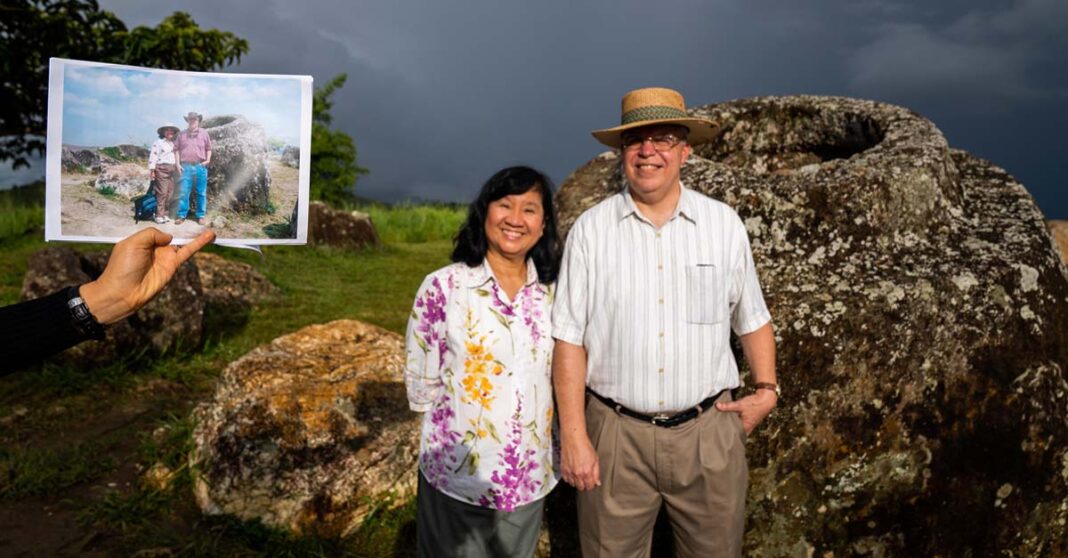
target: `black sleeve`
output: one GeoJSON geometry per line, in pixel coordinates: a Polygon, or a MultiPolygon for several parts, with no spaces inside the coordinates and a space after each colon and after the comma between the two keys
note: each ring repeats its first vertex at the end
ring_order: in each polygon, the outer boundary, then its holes
{"type": "Polygon", "coordinates": [[[77,344],[88,338],[74,325],[70,309],[67,307],[68,293],[64,289],[47,296],[0,308],[0,375],[6,374],[77,344]]]}

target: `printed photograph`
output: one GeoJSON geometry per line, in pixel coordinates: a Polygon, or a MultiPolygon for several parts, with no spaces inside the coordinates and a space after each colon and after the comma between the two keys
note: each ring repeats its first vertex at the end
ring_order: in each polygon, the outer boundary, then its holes
{"type": "Polygon", "coordinates": [[[260,244],[303,244],[306,238],[306,220],[309,170],[311,77],[222,74],[160,70],[52,58],[50,70],[46,188],[46,237],[50,240],[114,242],[150,225],[174,235],[177,242],[193,237],[206,228],[214,229],[221,243],[260,244]]]}

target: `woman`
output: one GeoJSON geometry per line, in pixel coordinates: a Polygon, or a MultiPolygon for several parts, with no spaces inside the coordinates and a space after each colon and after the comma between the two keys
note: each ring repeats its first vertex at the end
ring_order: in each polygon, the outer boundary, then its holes
{"type": "Polygon", "coordinates": [[[552,289],[559,267],[558,242],[551,198],[552,182],[543,174],[525,166],[500,170],[485,183],[455,241],[451,264],[428,275],[419,289],[407,329],[406,385],[411,409],[424,413],[420,449],[420,474],[417,503],[417,547],[419,556],[532,556],[538,536],[544,498],[558,481],[550,368],[553,343],[549,320],[552,289]]]}
{"type": "Polygon", "coordinates": [[[158,139],[152,146],[150,151],[148,166],[150,173],[150,178],[153,182],[153,193],[156,199],[156,212],[154,220],[156,224],[163,224],[171,220],[167,215],[167,207],[169,200],[175,189],[175,175],[182,172],[174,142],[175,137],[179,132],[179,128],[171,123],[166,123],[157,129],[158,139]]]}

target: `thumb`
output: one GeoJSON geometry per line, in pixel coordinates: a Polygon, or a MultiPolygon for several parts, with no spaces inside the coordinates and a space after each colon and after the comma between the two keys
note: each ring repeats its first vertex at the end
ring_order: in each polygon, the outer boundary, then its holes
{"type": "Polygon", "coordinates": [[[738,402],[734,401],[728,402],[718,402],[715,404],[717,409],[722,412],[737,412],[741,410],[741,406],[738,402]]]}

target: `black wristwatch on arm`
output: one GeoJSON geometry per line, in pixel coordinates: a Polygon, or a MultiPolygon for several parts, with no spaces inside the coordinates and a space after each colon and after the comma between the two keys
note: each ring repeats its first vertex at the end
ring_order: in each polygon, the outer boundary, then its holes
{"type": "Polygon", "coordinates": [[[71,313],[72,324],[83,336],[90,339],[101,340],[105,338],[106,334],[103,327],[92,314],[85,302],[80,295],[78,286],[67,288],[67,306],[71,313]]]}

